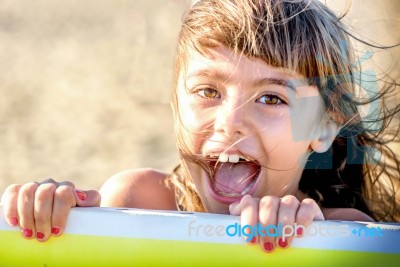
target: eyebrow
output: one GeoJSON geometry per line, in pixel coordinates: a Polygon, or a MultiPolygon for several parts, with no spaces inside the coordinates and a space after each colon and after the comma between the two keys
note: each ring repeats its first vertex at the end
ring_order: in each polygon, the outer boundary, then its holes
{"type": "Polygon", "coordinates": [[[252,85],[254,87],[261,87],[269,84],[273,84],[280,85],[287,88],[291,89],[295,92],[296,92],[296,88],[293,85],[293,84],[288,81],[283,79],[269,78],[263,78],[253,82],[252,85]]]}
{"type": "Polygon", "coordinates": [[[187,79],[189,79],[193,77],[198,77],[213,78],[221,81],[225,81],[229,80],[231,75],[221,70],[215,69],[202,69],[194,72],[189,75],[188,75],[187,79]]]}
{"type": "MultiPolygon", "coordinates": [[[[195,77],[199,77],[212,78],[217,80],[226,82],[226,81],[230,80],[231,76],[231,75],[221,70],[217,69],[201,69],[190,74],[187,78],[189,79],[195,77]]],[[[251,86],[254,87],[261,87],[269,84],[273,84],[280,85],[284,87],[292,89],[293,91],[297,93],[296,88],[293,83],[289,81],[284,79],[266,77],[264,78],[258,79],[252,82],[251,86]]]]}

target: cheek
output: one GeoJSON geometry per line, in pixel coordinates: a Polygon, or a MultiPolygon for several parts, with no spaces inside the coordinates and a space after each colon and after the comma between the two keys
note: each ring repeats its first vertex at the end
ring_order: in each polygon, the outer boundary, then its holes
{"type": "Polygon", "coordinates": [[[282,116],[273,118],[263,122],[264,128],[260,133],[260,138],[262,142],[266,155],[268,167],[275,169],[284,170],[301,167],[304,166],[304,162],[307,157],[310,142],[306,140],[302,141],[295,140],[293,132],[296,132],[292,128],[292,124],[288,114],[282,114],[282,116]]]}
{"type": "Polygon", "coordinates": [[[199,113],[195,104],[185,101],[181,101],[184,102],[179,104],[180,118],[181,116],[182,123],[185,128],[192,133],[195,133],[200,131],[202,127],[201,127],[203,123],[202,120],[201,116],[199,116],[199,113]]]}
{"type": "Polygon", "coordinates": [[[272,153],[271,158],[273,158],[272,162],[273,167],[283,170],[292,170],[290,169],[296,170],[304,167],[309,154],[309,144],[304,142],[299,142],[291,143],[287,142],[286,144],[278,147],[272,153]]]}
{"type": "Polygon", "coordinates": [[[181,119],[182,127],[179,127],[182,135],[186,136],[186,140],[191,143],[190,146],[193,153],[200,153],[202,144],[211,133],[212,135],[213,123],[213,115],[209,112],[204,112],[204,109],[200,112],[196,104],[189,101],[183,101],[178,105],[179,111],[179,115],[181,119]]]}

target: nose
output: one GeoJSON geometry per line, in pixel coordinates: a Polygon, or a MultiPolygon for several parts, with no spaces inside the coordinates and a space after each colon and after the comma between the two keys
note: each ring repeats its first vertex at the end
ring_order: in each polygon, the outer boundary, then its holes
{"type": "Polygon", "coordinates": [[[247,104],[242,97],[227,97],[218,108],[216,115],[214,126],[215,133],[216,132],[222,133],[228,137],[233,138],[239,138],[243,136],[247,136],[249,133],[249,117],[247,104]]]}

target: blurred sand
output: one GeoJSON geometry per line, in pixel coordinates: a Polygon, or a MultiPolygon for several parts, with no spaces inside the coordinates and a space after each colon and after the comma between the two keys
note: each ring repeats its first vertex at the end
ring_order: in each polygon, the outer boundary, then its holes
{"type": "MultiPolygon", "coordinates": [[[[180,0],[89,0],[82,1],[40,0],[34,1],[2,0],[0,4],[0,86],[1,93],[0,104],[0,193],[10,183],[40,180],[50,177],[59,180],[71,180],[82,188],[98,188],[108,177],[121,170],[140,167],[155,167],[169,172],[177,162],[173,126],[169,103],[174,49],[182,13],[188,1],[180,0]]],[[[352,23],[356,31],[373,40],[387,45],[399,42],[400,25],[397,19],[400,1],[368,1],[354,0],[352,9],[347,20],[352,23]]],[[[389,53],[375,53],[383,64],[377,64],[384,69],[398,67],[399,49],[395,48],[389,53]]],[[[340,9],[342,5],[335,2],[331,6],[340,9]]]]}

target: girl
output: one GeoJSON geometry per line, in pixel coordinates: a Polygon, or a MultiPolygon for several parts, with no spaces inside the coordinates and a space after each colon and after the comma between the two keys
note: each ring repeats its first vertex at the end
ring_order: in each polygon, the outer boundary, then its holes
{"type": "MultiPolygon", "coordinates": [[[[240,215],[242,224],[258,224],[308,225],[314,220],[334,219],[347,220],[399,220],[399,161],[387,145],[391,140],[385,130],[399,107],[391,108],[384,102],[396,86],[387,82],[379,91],[372,87],[368,91],[362,82],[364,77],[357,67],[348,31],[336,16],[317,0],[203,0],[194,4],[185,16],[180,33],[176,57],[172,105],[175,121],[177,144],[181,157],[180,163],[171,174],[145,169],[122,172],[109,179],[98,192],[77,190],[70,182],[58,183],[52,180],[8,187],[2,198],[8,224],[21,226],[23,237],[45,241],[52,235],[60,235],[64,229],[69,209],[76,206],[95,206],[100,204],[100,194],[102,206],[194,211],[240,215]],[[361,116],[362,106],[368,106],[367,115],[361,116]]],[[[267,236],[259,236],[250,240],[249,244],[258,244],[266,252],[272,252],[277,246],[284,248],[290,245],[292,238],[284,240],[267,236]]],[[[296,235],[303,234],[300,228],[296,235]]]]}

